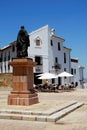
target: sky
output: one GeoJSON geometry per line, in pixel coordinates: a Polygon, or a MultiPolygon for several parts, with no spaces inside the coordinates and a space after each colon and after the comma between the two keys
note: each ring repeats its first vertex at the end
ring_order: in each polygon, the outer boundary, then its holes
{"type": "Polygon", "coordinates": [[[65,39],[65,42],[62,44],[65,46],[72,49],[71,53],[71,57],[74,58],[78,58],[79,60],[79,64],[85,67],[84,74],[87,79],[87,63],[86,59],[87,45],[87,0],[2,0],[4,1],[0,1],[0,48],[7,45],[17,39],[17,35],[21,25],[24,25],[28,33],[29,33],[46,25],[48,25],[50,29],[55,28],[55,35],[56,35],[65,39]]]}

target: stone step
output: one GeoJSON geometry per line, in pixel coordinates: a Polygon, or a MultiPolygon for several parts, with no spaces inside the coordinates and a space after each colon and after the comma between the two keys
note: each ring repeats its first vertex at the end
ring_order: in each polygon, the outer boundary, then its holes
{"type": "Polygon", "coordinates": [[[33,110],[35,111],[26,110],[22,110],[8,109],[0,109],[0,113],[4,113],[13,114],[18,114],[31,115],[39,115],[48,116],[53,114],[66,108],[77,103],[76,101],[70,101],[72,102],[65,103],[59,106],[56,106],[49,109],[45,111],[37,111],[33,110]]]}
{"type": "Polygon", "coordinates": [[[59,119],[63,117],[71,112],[75,110],[85,104],[83,103],[77,103],[67,108],[63,109],[63,110],[51,115],[52,116],[47,117],[47,121],[50,122],[55,122],[59,119]]]}
{"type": "Polygon", "coordinates": [[[70,101],[72,102],[65,103],[59,106],[57,106],[53,108],[51,108],[44,112],[44,115],[51,115],[64,109],[69,107],[70,106],[71,106],[77,103],[77,101],[70,101]]]}
{"type": "Polygon", "coordinates": [[[8,119],[19,120],[23,120],[36,121],[51,122],[55,122],[59,119],[63,117],[69,113],[73,111],[83,105],[83,103],[76,103],[72,105],[71,105],[64,109],[62,109],[62,110],[51,115],[27,115],[23,113],[22,114],[20,113],[21,114],[14,112],[16,113],[4,113],[4,111],[0,113],[0,119],[8,119]]]}

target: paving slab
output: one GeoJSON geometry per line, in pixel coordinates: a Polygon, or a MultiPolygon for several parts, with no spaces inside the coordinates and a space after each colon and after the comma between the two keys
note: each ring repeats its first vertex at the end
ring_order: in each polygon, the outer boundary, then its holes
{"type": "MultiPolygon", "coordinates": [[[[87,89],[77,89],[79,90],[70,91],[70,92],[52,93],[40,93],[38,94],[39,96],[40,103],[36,105],[33,105],[29,107],[24,107],[24,108],[21,106],[17,106],[17,108],[14,106],[8,106],[6,97],[7,98],[10,91],[0,91],[0,109],[5,109],[10,110],[8,109],[16,110],[20,110],[22,109],[28,111],[32,113],[32,110],[37,112],[38,110],[38,113],[42,111],[53,109],[52,106],[53,105],[56,109],[56,106],[61,106],[65,103],[67,103],[71,101],[81,102],[85,104],[81,107],[77,109],[76,109],[67,115],[56,121],[56,123],[48,122],[43,121],[43,118],[41,116],[41,119],[39,117],[37,118],[37,115],[30,115],[35,117],[35,121],[33,121],[33,117],[32,117],[31,121],[29,121],[30,119],[28,118],[30,117],[25,114],[24,114],[25,116],[23,120],[15,120],[17,119],[11,120],[11,119],[9,120],[8,118],[3,120],[4,119],[0,119],[0,129],[3,130],[25,130],[23,129],[30,130],[28,129],[35,130],[69,130],[87,130],[87,89]],[[40,120],[42,119],[42,121],[40,121],[40,120]],[[37,119],[37,121],[36,120],[37,119]]],[[[45,118],[45,115],[44,116],[45,118]]]]}

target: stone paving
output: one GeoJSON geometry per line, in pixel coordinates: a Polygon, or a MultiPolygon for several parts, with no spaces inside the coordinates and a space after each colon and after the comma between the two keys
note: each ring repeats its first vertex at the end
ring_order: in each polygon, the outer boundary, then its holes
{"type": "MultiPolygon", "coordinates": [[[[51,108],[46,111],[36,111],[30,110],[32,111],[27,110],[27,111],[24,109],[17,110],[13,109],[9,108],[11,109],[5,109],[7,108],[0,109],[0,119],[8,119],[23,120],[36,121],[51,122],[55,122],[64,116],[78,108],[82,106],[83,105],[84,105],[83,103],[79,103],[74,101],[70,101],[72,102],[69,102],[65,104],[65,103],[62,105],[51,108]]],[[[16,109],[16,106],[15,107],[16,109]]]]}
{"type": "Polygon", "coordinates": [[[87,89],[77,89],[73,91],[64,92],[54,93],[39,93],[39,103],[34,105],[23,107],[25,106],[8,106],[7,103],[7,97],[10,91],[5,89],[0,89],[0,110],[14,110],[14,109],[18,111],[19,110],[30,111],[32,110],[33,112],[37,111],[35,112],[43,111],[44,114],[45,112],[53,109],[58,107],[58,108],[64,105],[65,104],[72,102],[80,102],[84,104],[83,106],[70,113],[59,120],[56,121],[56,123],[52,122],[42,122],[41,120],[37,121],[32,121],[18,120],[0,119],[0,130],[30,130],[28,129],[35,130],[69,130],[87,130],[87,96],[87,89]]]}

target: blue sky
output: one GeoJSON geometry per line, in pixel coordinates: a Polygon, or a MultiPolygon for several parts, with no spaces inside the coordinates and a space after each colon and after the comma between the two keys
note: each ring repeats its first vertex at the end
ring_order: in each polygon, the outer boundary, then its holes
{"type": "Polygon", "coordinates": [[[1,1],[0,2],[0,47],[7,45],[13,41],[16,40],[18,31],[19,31],[21,25],[24,25],[27,31],[30,32],[35,30],[39,28],[48,24],[50,28],[55,28],[55,34],[65,39],[64,46],[68,47],[72,49],[71,56],[74,58],[78,58],[81,65],[83,65],[85,68],[85,77],[87,77],[87,63],[86,59],[87,45],[87,0],[6,0],[8,1],[5,0],[1,1]]]}

